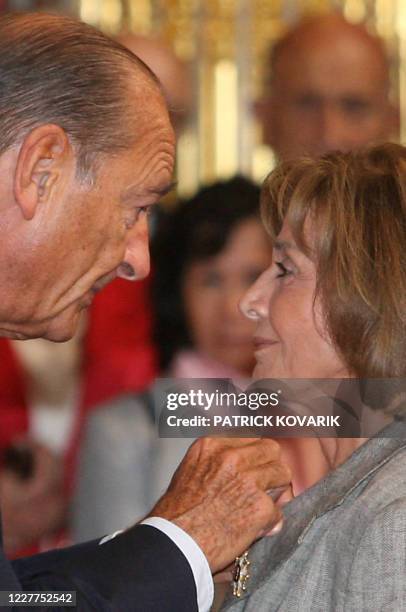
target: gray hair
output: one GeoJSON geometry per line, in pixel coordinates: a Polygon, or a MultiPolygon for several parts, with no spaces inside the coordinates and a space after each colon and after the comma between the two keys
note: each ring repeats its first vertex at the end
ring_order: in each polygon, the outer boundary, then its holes
{"type": "Polygon", "coordinates": [[[127,49],[91,26],[67,17],[41,14],[13,13],[0,17],[0,154],[23,139],[29,131],[40,124],[53,123],[64,129],[77,149],[79,174],[84,178],[91,171],[98,154],[128,148],[134,137],[123,118],[126,111],[126,98],[129,75],[137,70],[139,74],[143,73],[151,82],[157,82],[155,77],[145,64],[127,49]]]}

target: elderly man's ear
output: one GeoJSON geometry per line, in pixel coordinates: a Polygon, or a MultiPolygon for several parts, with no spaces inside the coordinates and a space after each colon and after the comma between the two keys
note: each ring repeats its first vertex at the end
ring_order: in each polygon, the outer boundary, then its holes
{"type": "Polygon", "coordinates": [[[59,126],[52,124],[45,124],[33,129],[25,138],[20,148],[16,164],[14,180],[14,195],[17,202],[25,219],[29,220],[33,218],[40,204],[49,200],[65,173],[72,165],[74,161],[74,153],[65,131],[59,126]]]}

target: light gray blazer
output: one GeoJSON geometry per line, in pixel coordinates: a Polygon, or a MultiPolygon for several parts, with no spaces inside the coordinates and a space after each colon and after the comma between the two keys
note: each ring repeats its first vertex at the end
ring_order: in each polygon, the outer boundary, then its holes
{"type": "Polygon", "coordinates": [[[395,421],[384,430],[387,437],[372,438],[363,445],[342,465],[327,477],[285,506],[284,513],[286,518],[283,530],[277,536],[262,539],[250,549],[251,575],[247,585],[247,593],[239,600],[229,594],[221,610],[255,612],[401,612],[406,611],[406,421],[395,421]]]}
{"type": "Polygon", "coordinates": [[[143,518],[166,490],[174,472],[193,440],[180,438],[174,439],[160,438],[143,394],[123,396],[94,411],[90,416],[86,427],[79,455],[77,482],[71,508],[71,521],[72,535],[75,543],[98,537],[126,527],[143,518]]]}

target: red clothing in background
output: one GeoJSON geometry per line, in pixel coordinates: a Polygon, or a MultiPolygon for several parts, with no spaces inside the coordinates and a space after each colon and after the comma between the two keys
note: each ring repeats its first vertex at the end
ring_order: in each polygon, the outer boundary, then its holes
{"type": "MultiPolygon", "coordinates": [[[[96,296],[89,311],[88,324],[82,347],[82,365],[76,422],[65,461],[65,476],[68,495],[73,484],[76,459],[82,429],[87,413],[99,404],[119,394],[130,391],[139,391],[150,385],[154,378],[157,368],[156,352],[151,340],[152,317],[149,302],[149,279],[134,283],[121,279],[117,279],[96,296]]],[[[18,357],[7,339],[0,337],[0,455],[17,438],[28,434],[29,423],[27,389],[24,373],[18,357]]]]}
{"type": "Polygon", "coordinates": [[[84,421],[89,410],[107,400],[126,392],[142,390],[152,382],[157,372],[157,355],[151,339],[152,319],[149,297],[149,278],[142,281],[133,283],[122,279],[117,279],[97,295],[91,308],[83,355],[81,398],[78,416],[70,450],[67,459],[67,483],[69,490],[73,483],[76,456],[84,421]]]}
{"type": "Polygon", "coordinates": [[[28,415],[26,401],[26,393],[24,376],[16,355],[7,339],[0,339],[0,451],[9,446],[13,439],[19,435],[27,432],[28,424],[28,415]]]}

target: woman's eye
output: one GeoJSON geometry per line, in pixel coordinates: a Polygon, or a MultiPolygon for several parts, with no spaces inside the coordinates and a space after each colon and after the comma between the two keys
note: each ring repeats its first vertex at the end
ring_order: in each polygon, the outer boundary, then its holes
{"type": "Polygon", "coordinates": [[[292,273],[282,262],[277,262],[279,261],[275,262],[279,270],[279,272],[276,277],[277,278],[282,278],[292,273]]]}

